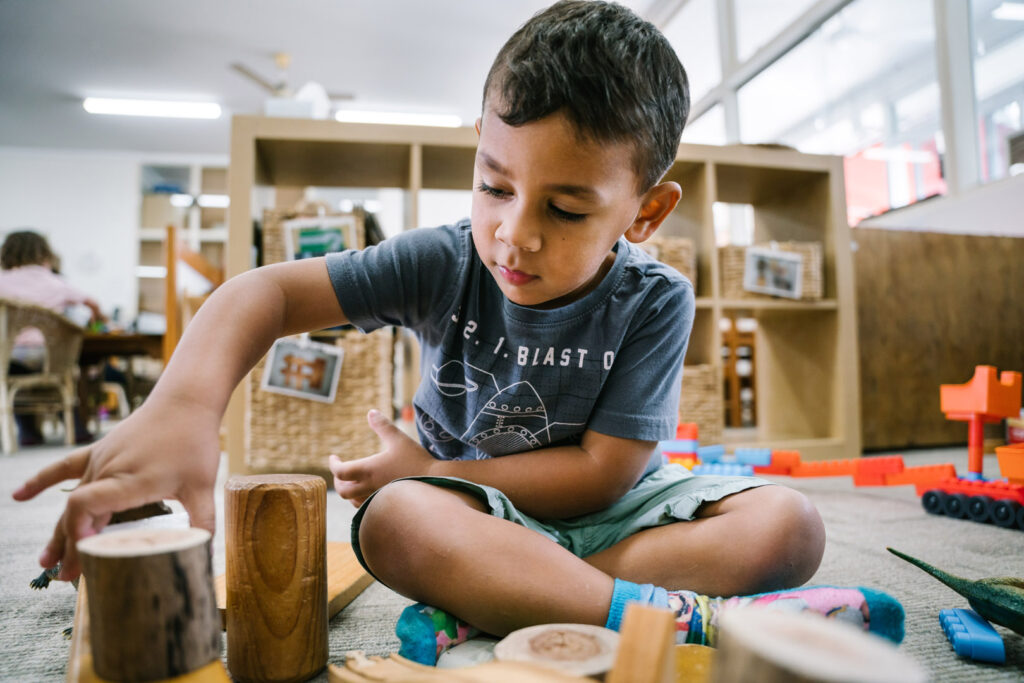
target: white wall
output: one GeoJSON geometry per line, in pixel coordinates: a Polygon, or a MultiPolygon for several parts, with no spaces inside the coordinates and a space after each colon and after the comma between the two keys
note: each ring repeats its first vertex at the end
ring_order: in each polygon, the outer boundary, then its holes
{"type": "Polygon", "coordinates": [[[122,323],[131,323],[137,313],[138,293],[136,270],[138,259],[138,230],[141,195],[140,168],[146,163],[227,165],[227,160],[224,156],[152,154],[137,152],[0,147],[0,237],[15,229],[31,228],[45,235],[56,253],[61,257],[62,275],[72,284],[93,296],[108,315],[120,307],[122,323]]]}
{"type": "Polygon", "coordinates": [[[62,275],[72,284],[92,295],[108,314],[119,306],[124,321],[134,317],[137,304],[135,273],[138,258],[139,164],[136,157],[120,154],[0,147],[0,234],[21,228],[29,228],[44,234],[61,260],[62,275]]]}
{"type": "Polygon", "coordinates": [[[1024,175],[1019,175],[974,188],[957,196],[932,199],[873,218],[867,219],[859,224],[864,227],[999,236],[1024,237],[1024,175]]]}

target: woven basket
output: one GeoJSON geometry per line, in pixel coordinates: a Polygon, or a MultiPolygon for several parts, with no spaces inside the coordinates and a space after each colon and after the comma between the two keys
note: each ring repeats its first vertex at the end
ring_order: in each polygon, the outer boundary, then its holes
{"type": "Polygon", "coordinates": [[[688,365],[684,367],[679,414],[679,422],[690,422],[698,424],[699,445],[710,445],[722,443],[724,427],[724,401],[720,366],[705,364],[703,365],[688,365]]]}
{"type": "Polygon", "coordinates": [[[380,440],[366,422],[368,409],[375,408],[390,416],[393,387],[392,354],[392,328],[385,328],[369,334],[353,331],[343,331],[335,343],[345,349],[335,401],[327,403],[263,391],[260,387],[266,357],[251,371],[247,385],[246,444],[246,465],[253,470],[268,472],[303,472],[321,474],[327,473],[327,455],[334,454],[346,461],[370,455],[380,450],[380,440]]]}
{"type": "MultiPolygon", "coordinates": [[[[785,252],[801,254],[802,258],[802,284],[801,301],[817,301],[823,297],[823,259],[821,242],[777,242],[758,246],[785,252]]],[[[767,299],[778,298],[769,295],[747,291],[743,287],[746,252],[746,247],[731,245],[720,248],[720,257],[722,277],[722,297],[726,299],[767,299]]]]}
{"type": "MultiPolygon", "coordinates": [[[[334,453],[345,461],[370,455],[380,449],[379,439],[366,422],[368,409],[375,408],[387,415],[392,415],[393,373],[393,329],[385,328],[367,335],[354,330],[341,332],[334,343],[345,350],[335,399],[332,404],[263,391],[260,387],[266,357],[250,373],[246,386],[246,426],[245,439],[246,465],[253,471],[276,472],[302,472],[327,475],[327,455],[334,453]]],[[[284,221],[304,215],[290,210],[269,210],[264,212],[263,235],[264,264],[285,260],[284,221]]],[[[365,246],[363,224],[357,215],[357,247],[365,246]]]]}
{"type": "Polygon", "coordinates": [[[696,250],[692,239],[680,237],[655,235],[638,245],[654,258],[677,270],[690,280],[696,291],[697,283],[696,250]]]}

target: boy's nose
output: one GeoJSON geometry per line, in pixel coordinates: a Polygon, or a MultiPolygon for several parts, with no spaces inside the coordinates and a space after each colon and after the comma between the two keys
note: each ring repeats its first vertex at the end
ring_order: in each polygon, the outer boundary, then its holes
{"type": "Polygon", "coordinates": [[[495,233],[495,238],[509,247],[531,252],[540,250],[542,241],[541,234],[534,221],[520,212],[512,211],[504,216],[495,233]]]}

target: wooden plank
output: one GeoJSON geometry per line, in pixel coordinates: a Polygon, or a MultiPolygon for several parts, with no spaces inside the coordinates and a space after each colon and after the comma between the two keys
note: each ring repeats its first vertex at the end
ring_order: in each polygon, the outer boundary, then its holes
{"type": "MultiPolygon", "coordinates": [[[[947,421],[940,409],[939,385],[967,383],[978,364],[994,365],[1001,370],[1024,370],[1024,315],[1024,287],[1024,239],[860,228],[853,232],[858,248],[854,256],[859,324],[863,436],[865,449],[887,449],[967,443],[967,429],[963,423],[947,421]]],[[[992,426],[990,435],[998,434],[999,426],[992,426]]]]}
{"type": "MultiPolygon", "coordinates": [[[[89,628],[86,582],[83,576],[79,582],[78,593],[66,677],[67,683],[107,683],[105,679],[99,678],[93,669],[89,628]]],[[[231,680],[222,661],[218,659],[207,665],[187,674],[169,679],[165,679],[165,683],[227,683],[231,680]]]]}
{"type": "MultiPolygon", "coordinates": [[[[374,579],[359,563],[349,543],[339,542],[328,542],[326,550],[327,558],[327,583],[328,619],[332,618],[372,583],[374,579]]],[[[223,629],[225,623],[226,597],[226,576],[222,574],[215,578],[215,587],[218,610],[221,616],[223,629]]]]}

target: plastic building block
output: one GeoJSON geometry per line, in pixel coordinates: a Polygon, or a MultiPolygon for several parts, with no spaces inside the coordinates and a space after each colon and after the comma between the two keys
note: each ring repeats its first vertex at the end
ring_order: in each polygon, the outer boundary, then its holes
{"type": "Polygon", "coordinates": [[[754,466],[767,466],[772,464],[772,453],[770,449],[766,448],[738,448],[734,451],[737,462],[754,466]]]}
{"type": "Polygon", "coordinates": [[[799,451],[789,450],[776,450],[771,452],[771,461],[769,465],[765,466],[754,465],[754,471],[758,474],[767,474],[790,475],[792,469],[801,464],[799,451]]]}
{"type": "Polygon", "coordinates": [[[693,440],[698,440],[698,425],[695,423],[679,423],[676,428],[676,439],[693,440]]]}
{"type": "Polygon", "coordinates": [[[996,451],[1001,474],[1011,483],[1024,485],[1024,443],[1017,443],[1006,446],[997,447],[996,451]]]}
{"type": "Polygon", "coordinates": [[[1003,640],[991,625],[972,610],[956,608],[939,611],[939,620],[945,634],[957,655],[979,661],[1005,664],[1006,658],[1003,640]]]}
{"type": "MultiPolygon", "coordinates": [[[[885,485],[892,486],[910,484],[926,488],[933,488],[935,484],[944,480],[956,478],[956,470],[954,465],[950,463],[945,464],[909,467],[905,467],[902,472],[885,473],[885,485]]],[[[918,490],[919,496],[924,490],[918,490]]]]}
{"type": "Polygon", "coordinates": [[[845,459],[843,460],[803,462],[791,469],[790,476],[797,477],[819,477],[848,476],[855,475],[857,470],[857,460],[851,459],[845,459]]]}
{"type": "Polygon", "coordinates": [[[698,475],[733,476],[753,476],[754,472],[752,466],[738,463],[728,463],[714,462],[710,463],[704,462],[693,467],[692,472],[698,475]]]}
{"type": "Polygon", "coordinates": [[[675,439],[677,440],[664,441],[660,444],[663,453],[696,454],[698,449],[698,443],[696,440],[684,439],[675,439]]]}
{"type": "Polygon", "coordinates": [[[1016,416],[1020,412],[1022,378],[1019,372],[1004,371],[997,379],[996,367],[981,365],[976,367],[974,376],[969,383],[958,385],[940,385],[941,408],[947,419],[968,422],[968,472],[981,475],[983,464],[984,423],[989,422],[998,422],[1004,418],[1016,416]]]}
{"type": "Polygon", "coordinates": [[[715,462],[719,462],[725,457],[725,447],[722,445],[712,445],[697,448],[697,456],[700,461],[706,463],[715,462]]]}
{"type": "Polygon", "coordinates": [[[671,464],[677,464],[692,470],[695,466],[699,464],[697,460],[691,457],[683,457],[676,454],[669,454],[667,457],[667,462],[671,464]]]}
{"type": "Polygon", "coordinates": [[[856,461],[856,470],[853,476],[853,482],[855,486],[883,486],[887,484],[886,475],[902,472],[904,468],[903,456],[883,456],[881,457],[865,457],[856,461]]]}

